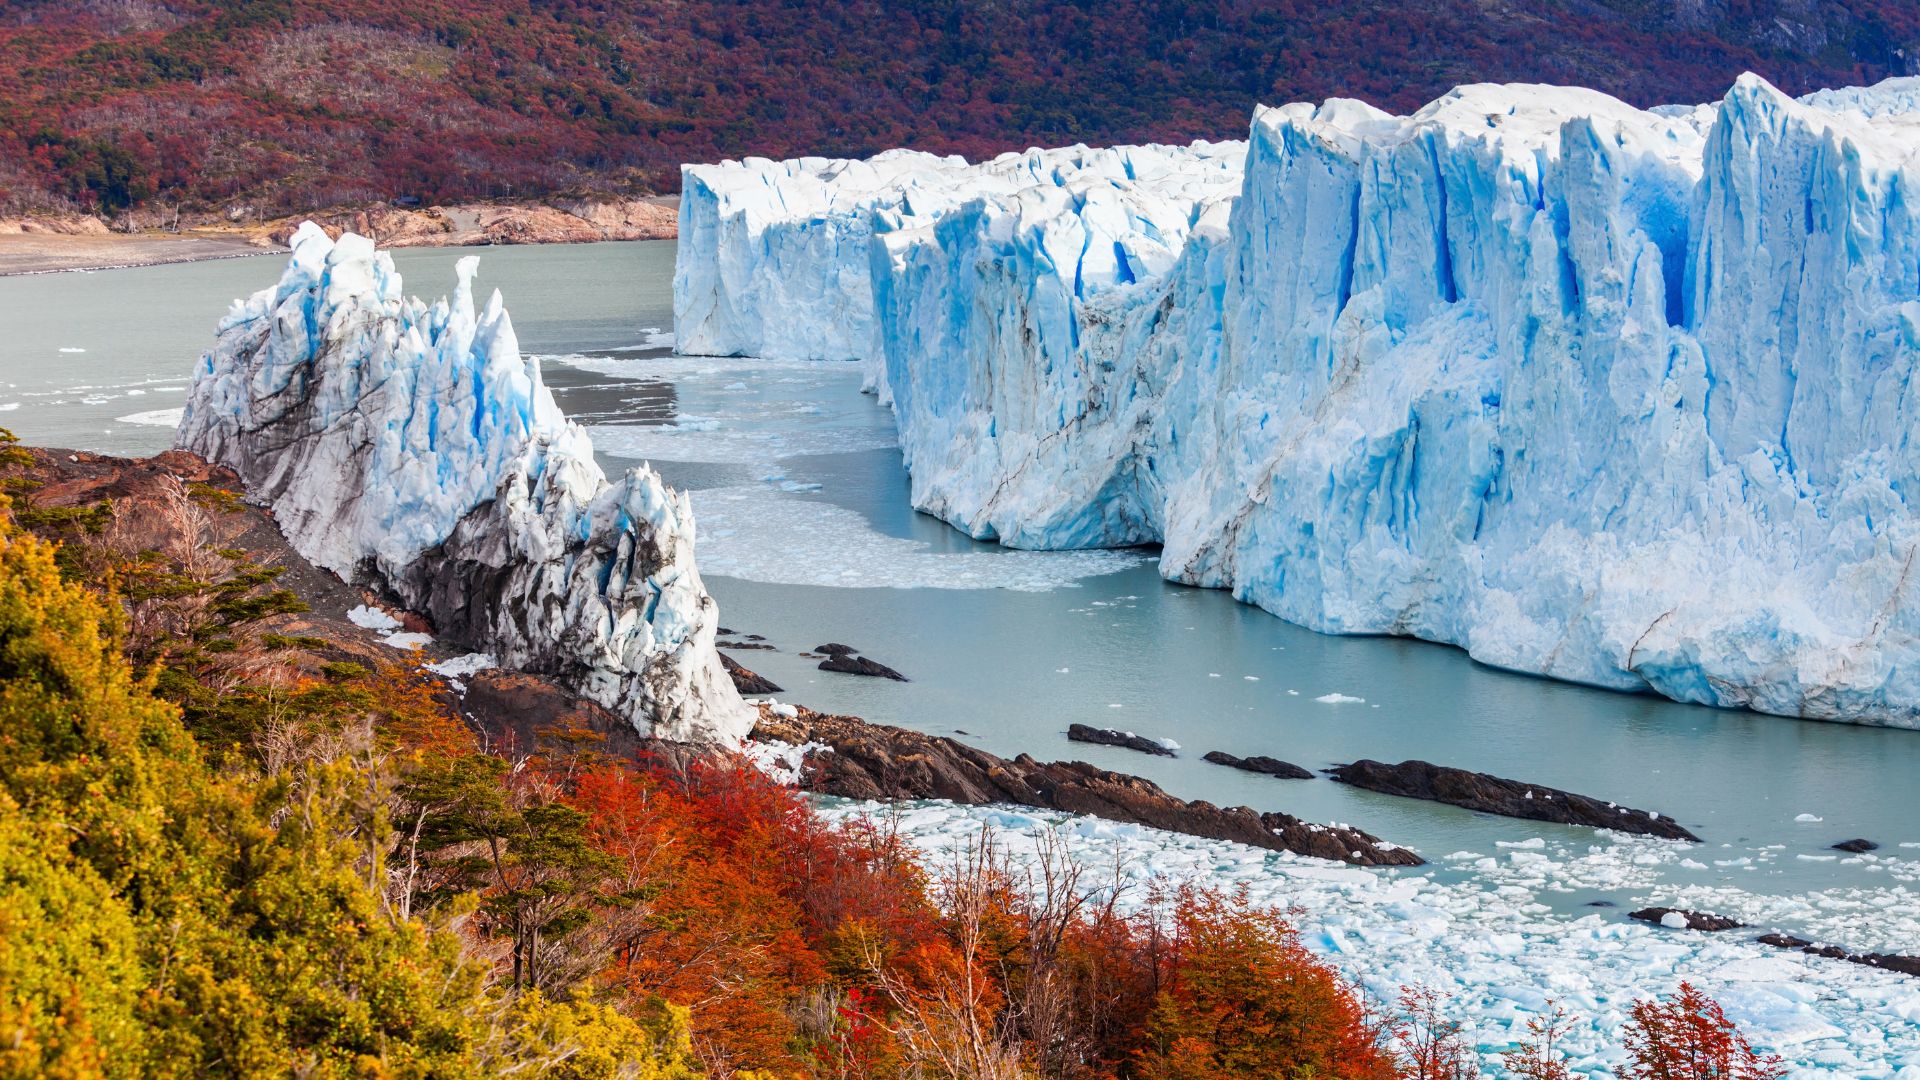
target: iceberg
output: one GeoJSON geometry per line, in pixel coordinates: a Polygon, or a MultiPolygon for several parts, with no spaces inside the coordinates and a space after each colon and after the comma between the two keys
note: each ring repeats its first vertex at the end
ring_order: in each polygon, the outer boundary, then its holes
{"type": "Polygon", "coordinates": [[[472,289],[478,258],[460,259],[454,296],[431,305],[406,296],[389,256],[351,232],[334,241],[310,222],[294,235],[290,261],[278,284],[235,303],[197,367],[177,437],[178,446],[236,470],[251,496],[269,505],[292,546],[314,563],[428,616],[440,637],[507,666],[544,674],[632,721],[643,734],[685,741],[740,741],[754,719],[724,671],[714,645],[718,613],[695,568],[690,503],[642,466],[609,484],[585,432],[560,413],[534,359],[522,356],[500,294],[476,310],[472,289]]]}
{"type": "MultiPolygon", "coordinates": [[[[782,296],[794,327],[839,319],[837,347],[796,337],[798,354],[863,360],[897,421],[914,504],[974,536],[1028,549],[1159,544],[1162,575],[1233,595],[1321,632],[1408,635],[1459,646],[1486,664],[1565,680],[1796,717],[1920,727],[1920,605],[1909,591],[1920,525],[1905,495],[1920,479],[1915,368],[1920,346],[1920,79],[1792,97],[1747,74],[1716,104],[1637,109],[1590,89],[1465,85],[1404,118],[1349,100],[1258,109],[1238,168],[1192,153],[1154,174],[1096,184],[1048,175],[1009,193],[952,164],[837,188],[844,162],[734,163],[688,168],[683,218],[738,234],[727,246],[682,230],[676,314],[760,328],[776,324],[744,283],[834,280],[839,290],[782,296]],[[945,179],[965,199],[922,216],[899,210],[945,179]],[[810,257],[773,238],[826,230],[840,238],[810,257]],[[865,292],[843,243],[866,242],[865,292]]],[[[741,334],[682,330],[682,349],[742,350],[741,334]]]]}

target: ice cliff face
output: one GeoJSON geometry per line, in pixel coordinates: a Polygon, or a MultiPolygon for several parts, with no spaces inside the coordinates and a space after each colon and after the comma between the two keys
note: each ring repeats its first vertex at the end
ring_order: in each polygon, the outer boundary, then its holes
{"type": "Polygon", "coordinates": [[[537,362],[522,356],[498,292],[477,312],[471,291],[477,258],[461,259],[454,296],[431,306],[407,297],[389,258],[363,237],[347,233],[336,243],[310,223],[293,237],[291,261],[278,284],[235,304],[199,365],[178,438],[179,446],[237,470],[253,496],[271,505],[286,536],[304,556],[350,580],[380,589],[431,618],[442,638],[491,653],[505,665],[552,676],[660,738],[737,741],[752,720],[713,649],[717,610],[693,566],[693,520],[686,500],[642,467],[609,485],[582,429],[566,420],[543,384],[537,362]]]}
{"type": "MultiPolygon", "coordinates": [[[[917,504],[974,535],[1037,548],[1161,542],[1166,577],[1222,589],[1320,631],[1405,634],[1458,645],[1491,665],[1695,702],[1862,723],[1920,726],[1920,606],[1912,580],[1920,526],[1907,497],[1920,478],[1915,367],[1920,339],[1920,79],[1790,98],[1748,75],[1718,105],[1641,111],[1594,92],[1531,86],[1464,86],[1407,118],[1341,100],[1258,111],[1235,199],[1213,201],[1191,165],[1134,196],[1192,210],[1184,232],[1133,206],[1107,215],[1046,185],[974,197],[925,226],[895,227],[897,187],[849,192],[849,203],[872,204],[867,300],[818,295],[800,324],[838,314],[853,354],[883,366],[917,504]],[[1165,256],[1137,261],[1131,252],[1152,238],[1165,256]]],[[[833,194],[832,167],[800,163],[691,168],[683,220],[711,219],[760,238],[816,220],[778,209],[790,183],[833,194]],[[707,192],[767,187],[750,213],[707,192]]],[[[683,230],[681,281],[708,282],[716,260],[737,280],[849,277],[841,264],[756,261],[747,243],[722,256],[683,230]]],[[[722,282],[719,298],[679,295],[682,314],[755,302],[722,282]]]]}
{"type": "MultiPolygon", "coordinates": [[[[693,355],[748,355],[779,359],[873,360],[882,354],[868,250],[873,237],[928,229],[958,210],[1031,201],[1030,216],[1083,216],[1109,229],[1088,261],[1111,275],[1158,274],[1170,264],[1186,231],[1185,207],[1204,193],[1220,197],[1237,189],[1245,144],[1197,142],[1188,146],[1076,147],[1005,154],[981,164],[900,149],[863,161],[808,158],[779,162],[755,157],[718,166],[685,166],[675,289],[677,348],[693,355]],[[1150,220],[1131,225],[1125,217],[1144,208],[1150,220]]],[[[1060,250],[1060,235],[1045,255],[1079,263],[1081,253],[1060,250]]]]}

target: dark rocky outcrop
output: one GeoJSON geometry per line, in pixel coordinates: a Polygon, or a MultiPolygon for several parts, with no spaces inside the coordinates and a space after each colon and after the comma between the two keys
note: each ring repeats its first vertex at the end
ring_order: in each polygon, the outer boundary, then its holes
{"type": "MultiPolygon", "coordinates": [[[[270,511],[240,498],[243,489],[235,472],[179,450],[132,460],[83,452],[32,450],[26,478],[32,510],[78,510],[105,503],[111,515],[100,542],[122,549],[177,553],[197,548],[239,551],[256,564],[276,568],[273,586],[294,591],[305,609],[271,616],[260,629],[302,642],[300,646],[254,657],[251,661],[309,678],[323,677],[325,664],[345,662],[376,671],[387,665],[450,659],[461,651],[438,640],[425,643],[418,658],[381,640],[378,633],[352,623],[349,612],[377,598],[301,556],[282,533],[270,511]]],[[[694,757],[723,761],[718,749],[653,740],[642,736],[629,720],[543,676],[496,668],[438,681],[443,703],[470,723],[490,751],[508,756],[602,754],[623,759],[644,757],[678,763],[694,757]]],[[[433,630],[411,612],[396,613],[407,630],[433,630]]]]}
{"type": "Polygon", "coordinates": [[[1206,761],[1232,768],[1288,779],[1312,779],[1314,775],[1311,771],[1280,759],[1259,755],[1243,758],[1221,751],[1210,751],[1203,756],[1206,761]]]}
{"type": "Polygon", "coordinates": [[[1831,845],[1833,850],[1851,853],[1864,853],[1878,850],[1880,845],[1872,841],[1862,838],[1855,838],[1831,845]]]}
{"type": "Polygon", "coordinates": [[[863,657],[846,653],[837,653],[830,655],[817,666],[819,670],[875,677],[881,677],[903,682],[908,681],[905,676],[887,666],[863,657]]]}
{"type": "Polygon", "coordinates": [[[1834,945],[1818,945],[1805,939],[1780,933],[1771,933],[1757,937],[1756,942],[1779,948],[1796,950],[1808,954],[1886,970],[1913,977],[1920,977],[1920,955],[1910,955],[1875,953],[1858,954],[1834,945]]]}
{"type": "Polygon", "coordinates": [[[831,656],[852,655],[860,651],[849,646],[838,643],[830,643],[823,645],[817,645],[811,651],[817,654],[831,656]]]}
{"type": "Polygon", "coordinates": [[[1152,739],[1132,733],[1074,723],[1069,726],[1066,737],[1071,741],[1124,748],[1150,754],[1170,757],[1177,756],[1173,750],[1152,739]]]}
{"type": "Polygon", "coordinates": [[[1382,793],[1435,801],[1492,814],[1529,820],[1594,827],[1677,840],[1698,841],[1698,837],[1666,815],[1614,805],[1566,791],[1412,759],[1395,765],[1365,759],[1326,770],[1334,780],[1382,793]]]}
{"type": "Polygon", "coordinates": [[[775,646],[759,641],[751,641],[721,640],[716,642],[716,647],[724,649],[768,651],[778,651],[775,646]]]}
{"type": "Polygon", "coordinates": [[[1009,760],[947,738],[801,709],[795,718],[774,717],[765,709],[752,738],[801,745],[816,742],[832,749],[806,756],[801,785],[814,792],[858,799],[943,799],[970,805],[1007,803],[1092,816],[1366,866],[1423,864],[1419,855],[1348,826],[1319,826],[1284,814],[1177,799],[1147,780],[1078,762],[1038,762],[1026,754],[1009,760]]]}
{"type": "Polygon", "coordinates": [[[1630,912],[1629,918],[1664,926],[1666,917],[1670,915],[1677,915],[1685,918],[1685,929],[1706,932],[1720,932],[1743,927],[1745,924],[1731,918],[1691,910],[1662,907],[1649,907],[1630,912]]]}
{"type": "Polygon", "coordinates": [[[722,651],[720,655],[722,664],[738,691],[745,695],[762,695],[782,692],[782,687],[743,666],[722,651]]]}

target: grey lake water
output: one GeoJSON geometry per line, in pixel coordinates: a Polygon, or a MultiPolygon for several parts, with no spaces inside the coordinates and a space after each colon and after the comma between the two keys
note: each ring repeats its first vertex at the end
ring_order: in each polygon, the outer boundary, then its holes
{"type": "MultiPolygon", "coordinates": [[[[1451,648],[1397,639],[1328,637],[1294,627],[1221,593],[1163,583],[1148,552],[1031,554],[978,543],[911,509],[889,414],[861,391],[852,365],[674,357],[669,346],[673,243],[660,242],[484,250],[479,285],[503,290],[523,349],[540,355],[563,408],[588,426],[610,472],[650,460],[671,483],[694,491],[701,569],[731,631],[762,635],[775,649],[734,655],[785,688],[779,699],[961,738],[996,753],[1078,758],[1151,778],[1179,795],[1354,824],[1441,861],[1439,874],[1475,874],[1480,857],[1537,837],[1576,855],[1596,834],[1362,792],[1323,780],[1282,782],[1204,763],[1207,750],[1273,755],[1313,769],[1358,758],[1421,758],[1581,792],[1674,816],[1706,840],[1686,858],[1661,860],[1633,883],[1561,889],[1567,909],[1598,899],[1656,898],[1691,887],[1847,898],[1913,911],[1920,861],[1920,734],[1727,712],[1490,671],[1451,648]],[[797,653],[828,641],[847,643],[908,675],[907,683],[823,673],[797,653]],[[1073,721],[1177,740],[1176,759],[1065,741],[1073,721]],[[1884,845],[1873,858],[1840,857],[1829,845],[1856,836],[1884,845]]],[[[0,422],[30,443],[133,454],[165,448],[193,366],[232,299],[273,283],[282,263],[273,255],[219,262],[0,279],[0,422]]],[[[397,252],[409,291],[434,298],[452,286],[452,262],[473,250],[397,252]]]]}

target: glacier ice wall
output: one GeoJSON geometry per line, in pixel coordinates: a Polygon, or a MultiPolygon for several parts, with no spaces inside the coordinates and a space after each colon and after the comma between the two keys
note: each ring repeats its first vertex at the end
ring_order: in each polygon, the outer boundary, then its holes
{"type": "Polygon", "coordinates": [[[522,356],[498,291],[478,310],[471,291],[478,258],[461,259],[454,296],[430,306],[408,297],[388,256],[354,233],[333,241],[309,222],[292,239],[292,257],[278,284],[235,304],[198,367],[178,436],[179,446],[236,469],[252,495],[271,506],[282,529],[300,554],[351,581],[380,589],[431,618],[441,636],[522,669],[552,676],[660,738],[738,741],[753,720],[713,649],[718,613],[694,566],[694,526],[687,500],[643,467],[608,484],[583,429],[565,419],[542,381],[537,360],[522,356]]]}
{"type": "MultiPolygon", "coordinates": [[[[1004,154],[979,164],[907,150],[890,151],[867,160],[805,158],[778,162],[758,157],[716,165],[685,165],[674,290],[676,348],[688,355],[743,355],[778,359],[877,360],[881,353],[867,249],[874,236],[929,226],[977,200],[1009,199],[1045,189],[1077,199],[1094,190],[1127,189],[1137,193],[1163,184],[1211,186],[1223,193],[1237,186],[1245,144],[1197,141],[1187,146],[1072,147],[1004,154]]],[[[1178,242],[1130,232],[1129,240],[1158,273],[1178,250],[1178,242]]]]}
{"type": "MultiPolygon", "coordinates": [[[[1920,526],[1906,496],[1920,470],[1915,371],[1920,331],[1920,79],[1791,98],[1747,75],[1717,105],[1637,110],[1593,91],[1533,86],[1463,86],[1407,118],[1341,100],[1258,111],[1234,197],[1217,200],[1165,176],[1137,198],[1168,191],[1191,225],[1174,237],[1155,213],[1100,214],[1046,186],[975,196],[930,222],[869,230],[870,308],[845,308],[851,342],[870,335],[899,427],[915,503],[975,536],[1038,549],[1159,542],[1166,577],[1221,589],[1324,632],[1404,634],[1458,645],[1488,664],[1606,687],[1653,690],[1679,700],[1862,723],[1920,726],[1920,606],[1909,589],[1920,526]],[[1105,269],[1111,250],[1157,236],[1173,257],[1120,276],[1105,269]]],[[[738,258],[736,275],[818,276],[826,271],[738,258]]],[[[682,264],[709,258],[682,240],[682,264]]]]}

